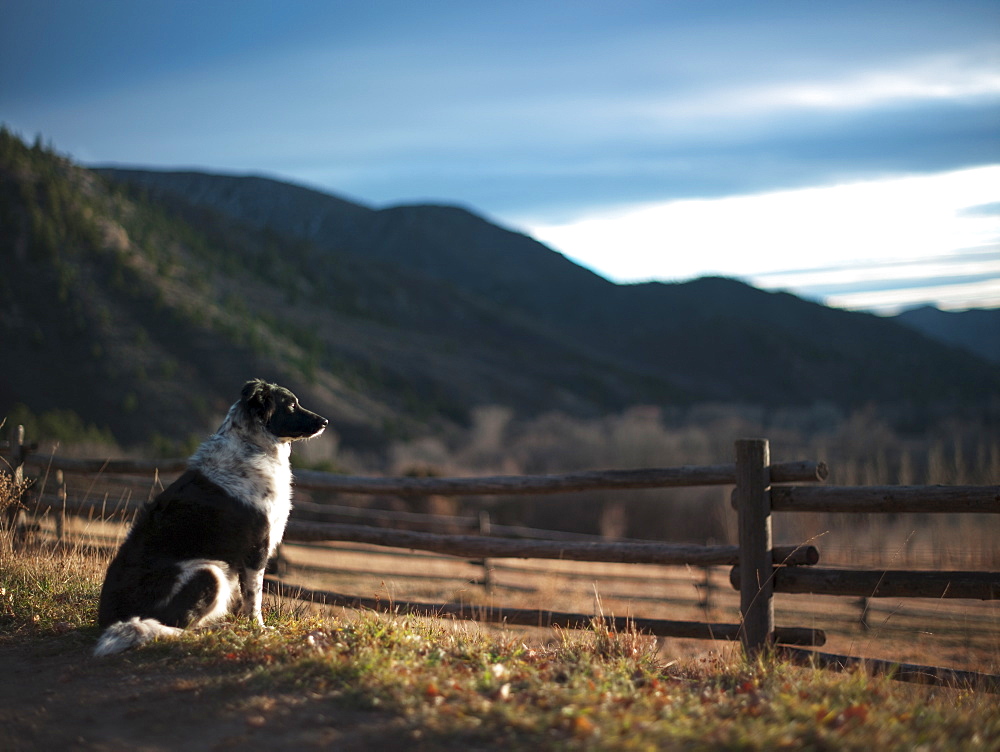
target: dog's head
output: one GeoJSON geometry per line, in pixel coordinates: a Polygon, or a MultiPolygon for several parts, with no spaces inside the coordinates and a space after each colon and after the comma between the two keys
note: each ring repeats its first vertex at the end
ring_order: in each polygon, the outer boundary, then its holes
{"type": "Polygon", "coordinates": [[[241,401],[246,415],[251,421],[271,434],[279,441],[292,441],[300,439],[312,438],[321,434],[327,426],[329,421],[321,416],[302,407],[293,393],[286,388],[255,378],[245,384],[241,393],[241,401]]]}

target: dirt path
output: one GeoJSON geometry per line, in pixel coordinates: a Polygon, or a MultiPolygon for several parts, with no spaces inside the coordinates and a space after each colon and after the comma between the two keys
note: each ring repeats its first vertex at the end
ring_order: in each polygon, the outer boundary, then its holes
{"type": "Polygon", "coordinates": [[[152,658],[129,655],[98,659],[90,657],[91,642],[75,633],[63,637],[20,644],[0,643],[0,749],[6,752],[84,750],[135,752],[243,750],[326,749],[351,750],[421,748],[430,740],[421,739],[403,719],[390,714],[349,708],[334,695],[304,694],[255,694],[250,688],[248,668],[205,669],[174,657],[152,658]]]}

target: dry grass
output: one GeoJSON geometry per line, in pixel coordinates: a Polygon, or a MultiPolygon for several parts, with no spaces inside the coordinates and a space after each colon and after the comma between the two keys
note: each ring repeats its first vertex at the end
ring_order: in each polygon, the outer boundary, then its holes
{"type": "MultiPolygon", "coordinates": [[[[747,661],[734,649],[692,657],[672,656],[646,635],[608,630],[600,621],[584,632],[550,632],[529,642],[514,633],[480,628],[473,624],[354,612],[321,613],[294,603],[270,602],[266,615],[272,630],[258,631],[240,619],[108,661],[129,661],[131,675],[154,674],[168,665],[200,666],[211,675],[238,677],[239,692],[210,700],[247,715],[250,726],[272,727],[289,722],[280,698],[309,697],[313,707],[357,711],[376,710],[391,716],[410,741],[426,748],[649,749],[857,749],[934,749],[995,750],[1000,743],[1000,697],[965,689],[926,689],[854,673],[845,675],[795,667],[770,658],[747,661]]],[[[88,650],[96,633],[92,619],[106,557],[79,550],[17,549],[6,535],[0,549],[0,645],[30,645],[66,641],[69,649],[88,650]]]]}
{"type": "MultiPolygon", "coordinates": [[[[9,639],[23,633],[66,632],[88,627],[92,624],[96,610],[96,599],[106,559],[75,546],[57,549],[37,546],[23,547],[15,539],[15,531],[5,524],[0,529],[0,570],[3,580],[0,584],[0,639],[9,639]]],[[[23,488],[17,486],[11,476],[0,472],[0,520],[7,524],[23,488]]]]}
{"type": "MultiPolygon", "coordinates": [[[[128,661],[132,672],[152,675],[170,666],[202,667],[207,675],[238,684],[239,692],[205,695],[199,703],[204,716],[209,702],[246,715],[249,726],[273,729],[292,722],[283,710],[288,697],[309,697],[313,706],[388,714],[409,743],[428,748],[533,749],[781,749],[908,750],[992,750],[1000,746],[1000,701],[997,696],[968,689],[931,689],[905,685],[859,673],[839,674],[789,665],[771,657],[748,661],[733,647],[692,657],[631,630],[614,631],[598,617],[589,630],[575,632],[547,631],[528,641],[520,634],[465,623],[369,613],[315,611],[294,603],[271,601],[265,615],[272,630],[259,631],[240,619],[108,661],[128,661]]],[[[8,533],[0,537],[0,646],[66,643],[66,650],[88,650],[97,633],[92,621],[106,556],[71,547],[17,547],[8,533]]],[[[598,615],[612,609],[607,599],[589,600],[598,615]]],[[[550,604],[561,594],[555,588],[540,593],[550,604]]],[[[176,692],[191,692],[197,687],[189,681],[176,692]]]]}
{"type": "MultiPolygon", "coordinates": [[[[913,687],[856,672],[845,675],[795,667],[769,657],[747,662],[735,645],[652,639],[634,632],[608,630],[600,620],[585,631],[510,630],[449,621],[310,608],[294,602],[271,601],[266,615],[273,630],[258,632],[240,619],[123,657],[135,672],[154,674],[168,664],[239,677],[240,710],[256,725],[281,725],[279,697],[308,697],[314,706],[389,713],[412,740],[430,748],[649,749],[870,749],[994,749],[1000,747],[1000,697],[972,690],[913,687]]],[[[437,557],[405,559],[358,545],[353,552],[289,548],[291,559],[311,564],[322,558],[346,571],[334,575],[292,570],[293,582],[388,598],[490,601],[516,606],[680,619],[702,619],[707,612],[696,604],[704,574],[699,570],[557,562],[496,562],[494,597],[469,581],[482,576],[481,567],[437,557]],[[533,588],[532,593],[503,588],[503,584],[533,588]],[[417,572],[446,579],[400,577],[417,572]]],[[[832,638],[828,648],[838,652],[996,672],[1000,666],[1000,620],[993,602],[964,615],[954,602],[918,602],[912,607],[880,600],[870,611],[870,632],[857,628],[857,607],[848,599],[778,595],[778,624],[827,628],[832,638]]],[[[9,535],[0,537],[0,645],[62,644],[87,653],[97,634],[93,618],[107,554],[43,544],[16,549],[9,535]]],[[[109,543],[121,539],[122,525],[71,519],[69,527],[78,540],[101,536],[109,543]]],[[[736,596],[717,569],[713,620],[734,620],[736,596]]],[[[889,564],[912,554],[894,542],[889,564]]],[[[52,534],[53,520],[47,519],[42,532],[52,534]]]]}

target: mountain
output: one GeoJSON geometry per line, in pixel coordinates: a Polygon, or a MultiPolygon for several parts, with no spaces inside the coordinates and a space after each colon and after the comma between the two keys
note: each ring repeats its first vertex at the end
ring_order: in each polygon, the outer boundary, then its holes
{"type": "Polygon", "coordinates": [[[912,411],[993,404],[1000,393],[1000,368],[932,341],[893,321],[826,308],[785,294],[766,293],[730,279],[705,279],[685,284],[614,285],[526,236],[506,230],[463,208],[440,206],[403,206],[379,209],[265,178],[122,170],[89,170],[0,128],[0,328],[7,367],[0,369],[0,417],[21,403],[34,411],[71,410],[88,423],[107,428],[124,444],[181,441],[210,429],[250,375],[283,382],[332,420],[343,446],[359,452],[380,452],[395,438],[442,431],[465,422],[475,406],[502,403],[524,416],[556,410],[578,415],[598,415],[634,404],[687,405],[708,401],[737,401],[771,405],[832,403],[847,409],[872,402],[912,411]]]}
{"type": "Polygon", "coordinates": [[[283,236],[308,240],[321,249],[379,261],[489,299],[532,327],[595,353],[610,354],[614,362],[667,387],[668,398],[690,400],[717,399],[781,404],[829,400],[843,405],[900,400],[921,404],[944,397],[976,401],[996,389],[996,371],[972,357],[962,361],[967,373],[958,377],[944,361],[951,354],[894,322],[867,314],[832,309],[780,293],[765,293],[734,280],[705,279],[683,284],[614,285],[528,237],[499,227],[463,209],[445,206],[401,206],[375,210],[298,187],[260,178],[133,170],[101,170],[107,177],[145,191],[160,200],[190,200],[240,221],[283,236]],[[263,185],[270,186],[270,200],[262,196],[263,185]],[[309,202],[295,205],[306,194],[309,202]]]}
{"type": "Polygon", "coordinates": [[[895,317],[899,322],[916,330],[940,342],[960,347],[994,363],[1000,363],[1000,309],[977,309],[957,312],[940,310],[932,306],[924,306],[902,312],[895,317]]]}

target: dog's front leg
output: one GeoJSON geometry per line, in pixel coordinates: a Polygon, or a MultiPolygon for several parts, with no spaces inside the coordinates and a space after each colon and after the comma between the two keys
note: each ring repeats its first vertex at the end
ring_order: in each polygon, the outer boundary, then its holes
{"type": "Polygon", "coordinates": [[[265,568],[256,569],[244,568],[240,575],[240,586],[242,601],[238,613],[251,617],[258,628],[265,627],[262,615],[262,601],[263,581],[265,568]]]}

